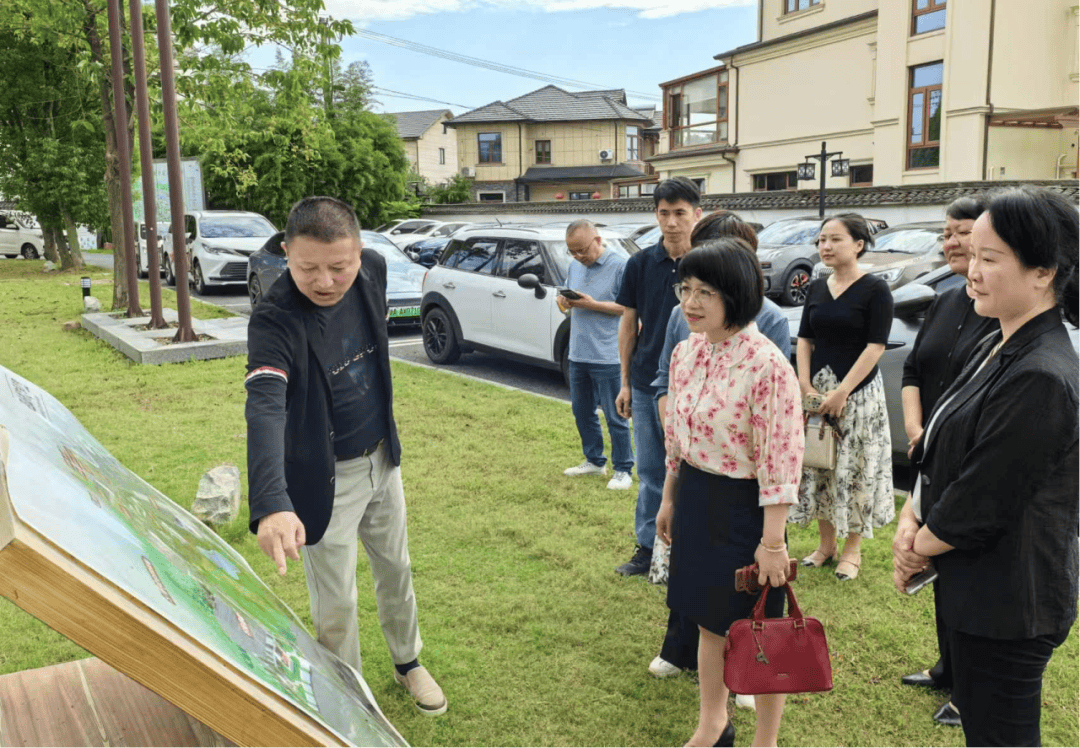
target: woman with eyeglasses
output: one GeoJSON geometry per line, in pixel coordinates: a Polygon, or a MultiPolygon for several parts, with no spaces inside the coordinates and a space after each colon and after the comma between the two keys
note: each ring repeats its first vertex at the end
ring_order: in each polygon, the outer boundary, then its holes
{"type": "Polygon", "coordinates": [[[857,260],[874,244],[870,229],[864,218],[849,212],[825,220],[820,229],[818,247],[822,262],[834,272],[810,285],[802,314],[796,348],[797,372],[808,411],[828,416],[839,432],[835,469],[804,467],[797,506],[792,512],[791,521],[804,524],[817,519],[820,539],[818,548],[801,561],[803,566],[819,568],[838,558],[838,537],[846,539],[834,573],[841,582],[855,579],[860,571],[862,538],[873,538],[873,530],[891,522],[895,516],[890,435],[882,377],[877,365],[884,351],[892,325],[893,303],[890,287],[881,277],[864,272],[857,260]]]}
{"type": "MultiPolygon", "coordinates": [[[[725,637],[732,621],[750,616],[757,597],[734,589],[734,571],[757,561],[760,568],[759,581],[777,588],[786,582],[789,561],[784,535],[788,506],[796,502],[803,448],[803,427],[798,379],[778,348],[751,324],[763,305],[763,280],[756,255],[743,240],[728,238],[709,242],[685,254],[680,264],[676,292],[692,335],[677,345],[671,359],[665,427],[667,470],[656,534],[671,546],[667,606],[696,623],[700,633],[698,648],[700,707],[698,725],[687,746],[734,745],[735,732],[727,712],[728,691],[723,679],[725,637]]],[[[784,703],[783,694],[755,696],[757,717],[754,745],[775,745],[784,703]]],[[[766,616],[783,615],[784,592],[771,590],[767,599],[766,616]]]]}
{"type": "Polygon", "coordinates": [[[911,457],[920,471],[904,514],[911,513],[920,524],[910,553],[894,555],[894,584],[903,590],[911,577],[932,563],[938,575],[940,613],[945,628],[953,677],[952,698],[960,712],[967,745],[1039,746],[1043,672],[1055,648],[1063,643],[1077,617],[1080,468],[1078,414],[1079,359],[1065,322],[1075,327],[1078,321],[1078,251],[1080,223],[1076,206],[1060,193],[1024,186],[990,196],[986,211],[974,222],[967,290],[977,314],[996,319],[1001,329],[981,340],[953,385],[942,394],[911,457]]]}

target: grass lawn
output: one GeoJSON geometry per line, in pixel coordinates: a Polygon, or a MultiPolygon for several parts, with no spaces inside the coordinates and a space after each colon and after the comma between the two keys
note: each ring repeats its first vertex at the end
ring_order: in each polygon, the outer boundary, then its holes
{"type": "MultiPolygon", "coordinates": [[[[410,742],[417,745],[680,745],[690,736],[698,714],[696,680],[688,675],[657,681],[645,669],[660,645],[667,617],[663,591],[638,578],[624,579],[612,572],[632,551],[633,492],[608,491],[602,478],[564,478],[561,469],[581,461],[580,446],[570,409],[565,404],[394,362],[395,408],[404,449],[403,475],[410,516],[410,544],[425,647],[421,660],[442,683],[451,705],[448,714],[435,720],[419,715],[393,680],[390,659],[379,628],[366,562],[360,564],[361,642],[365,676],[384,712],[410,742]]],[[[202,472],[224,462],[245,467],[244,358],[140,367],[84,331],[63,332],[60,325],[80,314],[79,274],[40,274],[41,262],[0,262],[0,363],[53,393],[125,465],[182,505],[189,508],[202,472]]],[[[899,676],[931,664],[936,657],[931,593],[900,597],[891,586],[891,525],[864,543],[862,573],[856,582],[841,584],[827,571],[802,570],[795,588],[804,611],[823,620],[832,652],[836,688],[830,693],[790,697],[780,734],[782,745],[964,745],[962,731],[935,726],[929,717],[943,699],[938,693],[900,686],[899,676]]],[[[0,599],[0,674],[81,658],[87,654],[8,602],[0,599]]],[[[1045,745],[1078,745],[1078,643],[1076,628],[1053,657],[1045,679],[1042,733],[1045,745]]],[[[246,530],[246,513],[220,532],[283,599],[310,623],[302,570],[294,563],[282,580],[246,530]]],[[[816,546],[816,528],[791,528],[792,553],[802,557],[816,546]]],[[[731,708],[740,746],[753,738],[753,713],[731,708]]],[[[92,272],[95,294],[107,302],[109,272],[92,272]]],[[[197,318],[208,311],[193,303],[197,318]]]]}

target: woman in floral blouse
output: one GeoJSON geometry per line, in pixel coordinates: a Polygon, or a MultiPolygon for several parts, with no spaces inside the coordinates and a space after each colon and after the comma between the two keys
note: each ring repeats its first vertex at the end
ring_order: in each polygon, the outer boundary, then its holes
{"type": "MultiPolygon", "coordinates": [[[[749,617],[758,596],[734,591],[734,570],[758,562],[762,584],[784,585],[789,564],[784,529],[789,505],[796,503],[804,444],[799,385],[794,372],[777,347],[757,330],[753,321],[762,306],[763,283],[756,255],[742,240],[729,238],[712,241],[688,253],[681,261],[676,291],[692,335],[674,349],[666,416],[667,476],[657,520],[657,533],[671,548],[667,605],[692,620],[700,627],[699,649],[700,709],[698,727],[687,745],[733,745],[734,731],[727,714],[728,691],[723,680],[723,652],[727,630],[734,620],[749,617]]],[[[784,704],[784,695],[758,695],[755,745],[774,745],[784,704]]],[[[765,613],[772,617],[783,615],[783,594],[776,589],[769,594],[765,613]]]]}

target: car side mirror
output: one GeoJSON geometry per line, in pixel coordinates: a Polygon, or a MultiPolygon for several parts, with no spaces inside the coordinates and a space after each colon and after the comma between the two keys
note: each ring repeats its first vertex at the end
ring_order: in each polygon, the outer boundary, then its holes
{"type": "Polygon", "coordinates": [[[527,273],[520,276],[517,280],[518,285],[523,288],[534,290],[535,295],[537,299],[541,299],[545,298],[547,294],[546,290],[541,283],[539,278],[535,274],[527,273]]]}
{"type": "Polygon", "coordinates": [[[918,283],[909,283],[893,292],[894,310],[894,316],[900,318],[913,318],[925,312],[936,298],[936,292],[928,286],[918,283]]]}

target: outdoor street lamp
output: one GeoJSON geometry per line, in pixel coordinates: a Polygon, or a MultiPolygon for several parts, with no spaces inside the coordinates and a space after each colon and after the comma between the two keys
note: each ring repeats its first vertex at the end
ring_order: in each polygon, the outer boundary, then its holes
{"type": "MultiPolygon", "coordinates": [[[[820,173],[819,192],[819,218],[823,220],[825,215],[825,163],[829,158],[834,156],[838,157],[842,156],[842,151],[834,152],[827,152],[826,141],[822,141],[820,153],[805,156],[806,162],[797,165],[798,181],[814,180],[816,164],[809,160],[813,159],[820,162],[822,166],[820,173]]],[[[849,159],[837,158],[831,162],[831,173],[833,177],[846,176],[849,172],[849,159]]]]}

